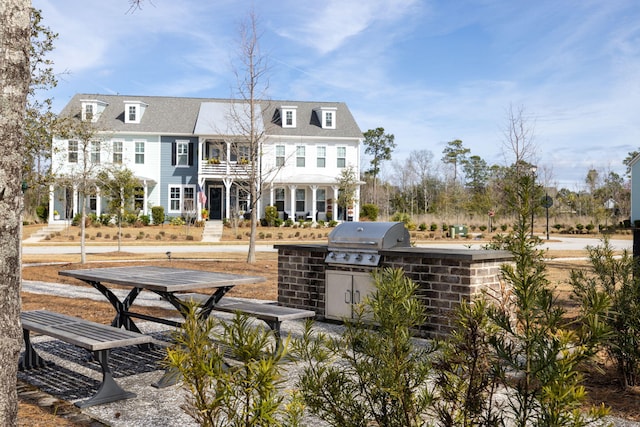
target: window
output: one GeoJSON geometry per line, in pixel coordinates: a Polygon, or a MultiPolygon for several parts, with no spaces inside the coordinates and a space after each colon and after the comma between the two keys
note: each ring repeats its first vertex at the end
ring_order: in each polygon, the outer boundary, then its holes
{"type": "Polygon", "coordinates": [[[281,106],[282,122],[282,128],[296,128],[296,114],[297,106],[281,106]]]}
{"type": "Polygon", "coordinates": [[[182,186],[173,185],[169,187],[169,213],[178,213],[191,212],[196,208],[195,193],[195,185],[182,186]]]}
{"type": "Polygon", "coordinates": [[[338,168],[342,168],[346,167],[346,147],[337,147],[337,166],[338,168]]]}
{"type": "Polygon", "coordinates": [[[170,201],[169,206],[169,212],[181,212],[181,187],[170,187],[169,192],[169,197],[170,201]]]}
{"type": "Polygon", "coordinates": [[[318,147],[317,148],[317,166],[318,168],[322,168],[326,167],[326,147],[322,146],[318,147]]]}
{"type": "Polygon", "coordinates": [[[100,162],[100,142],[98,141],[92,141],[91,144],[91,150],[90,159],[91,163],[95,164],[99,164],[100,162]]]}
{"type": "Polygon", "coordinates": [[[285,189],[283,188],[276,188],[275,191],[275,205],[277,209],[278,212],[282,212],[284,211],[285,203],[285,189]]]}
{"type": "Polygon", "coordinates": [[[326,208],[326,190],[324,189],[318,189],[316,192],[316,208],[317,212],[325,212],[326,208]]]}
{"type": "Polygon", "coordinates": [[[122,164],[123,160],[123,142],[121,141],[113,141],[113,163],[116,164],[122,164]]]}
{"type": "Polygon", "coordinates": [[[325,112],[325,127],[328,128],[332,128],[334,127],[333,122],[333,112],[325,112]]]}
{"type": "Polygon", "coordinates": [[[185,187],[183,190],[183,202],[184,210],[189,212],[193,212],[196,207],[195,192],[195,187],[185,187]]]}
{"type": "Polygon", "coordinates": [[[124,123],[139,124],[148,104],[141,101],[129,100],[124,102],[124,123]]]}
{"type": "Polygon", "coordinates": [[[305,146],[297,146],[296,149],[296,166],[299,167],[305,167],[305,146]]]}
{"type": "Polygon", "coordinates": [[[243,164],[247,164],[250,160],[250,153],[249,146],[247,145],[241,145],[239,146],[238,147],[238,161],[243,164]]]}
{"type": "Polygon", "coordinates": [[[145,142],[143,141],[136,141],[135,144],[135,163],[138,164],[144,164],[145,162],[145,142]]]}
{"type": "Polygon", "coordinates": [[[93,120],[94,112],[93,105],[91,104],[85,104],[84,113],[84,120],[94,121],[93,120]]]}
{"type": "Polygon", "coordinates": [[[130,105],[128,108],[128,121],[131,122],[136,122],[137,120],[137,106],[133,105],[130,105]]]}
{"type": "Polygon", "coordinates": [[[280,167],[284,166],[285,162],[285,146],[283,145],[276,145],[276,167],[280,167]]]}
{"type": "Polygon", "coordinates": [[[239,189],[238,192],[238,205],[239,213],[243,214],[249,211],[249,192],[241,189],[239,189]]]}
{"type": "Polygon", "coordinates": [[[71,140],[69,141],[68,142],[68,162],[71,163],[77,163],[78,161],[78,141],[71,140]]]}
{"type": "Polygon", "coordinates": [[[91,195],[90,197],[89,195],[89,210],[93,212],[96,212],[97,208],[97,198],[95,195],[91,195]]]}
{"type": "Polygon", "coordinates": [[[182,141],[177,141],[176,146],[176,166],[188,166],[189,162],[189,143],[182,141]]]}
{"type": "Polygon", "coordinates": [[[142,187],[136,187],[134,190],[134,208],[136,211],[140,211],[143,209],[144,205],[144,188],[142,187]]]}
{"type": "Polygon", "coordinates": [[[321,123],[323,129],[336,129],[336,117],[337,107],[321,107],[319,111],[315,111],[319,116],[321,123]]]}
{"type": "Polygon", "coordinates": [[[305,210],[305,190],[303,189],[296,189],[296,212],[304,212],[305,210]]]}

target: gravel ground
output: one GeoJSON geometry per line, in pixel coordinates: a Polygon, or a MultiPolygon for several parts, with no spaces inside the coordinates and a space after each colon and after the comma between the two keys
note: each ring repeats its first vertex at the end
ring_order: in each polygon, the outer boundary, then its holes
{"type": "MultiPolygon", "coordinates": [[[[162,370],[150,369],[143,363],[144,367],[136,368],[139,372],[124,372],[121,376],[118,371],[118,361],[124,358],[129,366],[137,349],[131,350],[126,349],[118,357],[117,350],[113,351],[114,368],[116,380],[123,388],[136,394],[135,398],[82,409],[82,413],[106,425],[116,427],[146,427],[151,425],[171,427],[198,426],[181,408],[186,394],[179,384],[160,389],[152,386],[163,374],[162,370]]],[[[69,372],[70,375],[58,375],[47,380],[58,389],[52,389],[54,396],[73,402],[83,400],[91,396],[101,379],[100,369],[76,347],[59,342],[48,337],[40,336],[33,339],[34,344],[44,358],[54,362],[57,368],[51,372],[69,372]]],[[[47,283],[34,281],[23,281],[23,291],[35,293],[49,294],[55,288],[55,294],[60,296],[89,298],[104,302],[104,298],[96,289],[62,284],[51,285],[47,283]]],[[[154,335],[162,345],[169,334],[168,326],[150,322],[138,322],[138,326],[145,333],[154,335]]],[[[160,300],[158,296],[152,293],[141,293],[135,304],[171,308],[170,304],[160,300]]],[[[283,337],[290,333],[293,337],[300,336],[304,323],[300,321],[283,322],[282,329],[283,337]]],[[[342,327],[336,324],[317,322],[315,327],[323,329],[327,334],[341,334],[342,327]]],[[[23,373],[23,381],[33,384],[48,378],[43,372],[23,373]]],[[[605,420],[617,427],[640,427],[640,423],[611,417],[605,420]]],[[[286,366],[288,382],[284,386],[291,386],[296,376],[297,365],[289,362],[286,366]]],[[[329,425],[320,420],[310,417],[305,420],[307,426],[324,427],[329,425]]],[[[228,319],[232,315],[215,312],[216,317],[228,319]]],[[[152,362],[157,362],[158,355],[151,355],[152,362]]],[[[119,297],[124,297],[128,291],[123,291],[119,297]]]]}

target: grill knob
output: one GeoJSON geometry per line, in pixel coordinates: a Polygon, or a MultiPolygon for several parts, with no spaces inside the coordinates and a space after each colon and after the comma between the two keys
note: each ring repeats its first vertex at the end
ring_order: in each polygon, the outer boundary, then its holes
{"type": "Polygon", "coordinates": [[[345,253],[344,255],[344,259],[346,262],[349,258],[350,257],[349,254],[345,253]]]}
{"type": "Polygon", "coordinates": [[[329,256],[331,259],[335,259],[336,258],[336,254],[333,252],[332,251],[329,255],[329,256]]]}
{"type": "Polygon", "coordinates": [[[357,254],[355,258],[356,260],[357,261],[361,261],[363,257],[361,256],[363,255],[359,254],[358,255],[357,254]]]}
{"type": "Polygon", "coordinates": [[[369,257],[369,261],[373,262],[375,261],[375,257],[374,255],[370,255],[369,257]]]}

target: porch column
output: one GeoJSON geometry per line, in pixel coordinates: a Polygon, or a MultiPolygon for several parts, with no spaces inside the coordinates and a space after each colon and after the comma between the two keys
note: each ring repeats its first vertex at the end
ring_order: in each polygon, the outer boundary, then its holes
{"type": "MultiPolygon", "coordinates": [[[[76,214],[80,213],[80,212],[78,208],[78,190],[76,185],[74,185],[73,188],[73,201],[72,206],[73,212],[72,210],[72,215],[71,220],[76,214]]],[[[65,220],[70,218],[66,218],[66,211],[65,213],[65,220]]]]}
{"type": "Polygon", "coordinates": [[[271,185],[269,188],[269,196],[270,200],[269,204],[270,206],[274,206],[275,201],[274,198],[274,187],[271,185]]]}
{"type": "Polygon", "coordinates": [[[228,178],[224,178],[223,181],[225,188],[225,217],[228,221],[230,218],[230,191],[233,180],[228,178]]]}
{"type": "Polygon", "coordinates": [[[49,188],[49,202],[48,217],[48,221],[49,223],[53,222],[54,218],[55,203],[55,192],[54,185],[50,183],[49,188]]]}
{"type": "Polygon", "coordinates": [[[332,219],[334,220],[338,220],[338,204],[339,186],[332,186],[333,191],[332,210],[332,219]]]}
{"type": "Polygon", "coordinates": [[[148,200],[147,202],[148,194],[148,184],[147,180],[143,180],[142,185],[143,183],[143,213],[144,215],[148,215],[148,200]]]}
{"type": "Polygon", "coordinates": [[[310,213],[312,217],[312,223],[316,224],[317,212],[317,193],[318,185],[311,185],[310,188],[312,191],[312,205],[310,211],[310,213]]]}
{"type": "Polygon", "coordinates": [[[353,203],[354,214],[353,215],[353,221],[359,221],[359,214],[360,208],[359,210],[360,200],[360,186],[359,184],[356,188],[355,195],[355,199],[353,203]]]}
{"type": "Polygon", "coordinates": [[[294,185],[289,185],[290,195],[290,208],[291,212],[289,216],[294,222],[297,220],[296,215],[295,193],[298,186],[294,185]]]}
{"type": "Polygon", "coordinates": [[[101,215],[102,210],[101,209],[101,194],[100,187],[96,187],[96,216],[99,218],[101,215]]]}

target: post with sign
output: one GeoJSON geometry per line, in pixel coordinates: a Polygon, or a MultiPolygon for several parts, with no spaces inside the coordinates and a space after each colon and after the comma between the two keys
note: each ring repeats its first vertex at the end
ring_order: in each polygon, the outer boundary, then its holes
{"type": "Polygon", "coordinates": [[[542,201],[542,204],[546,210],[546,232],[547,240],[549,240],[549,209],[553,204],[553,200],[550,196],[546,195],[545,196],[542,201]]]}

